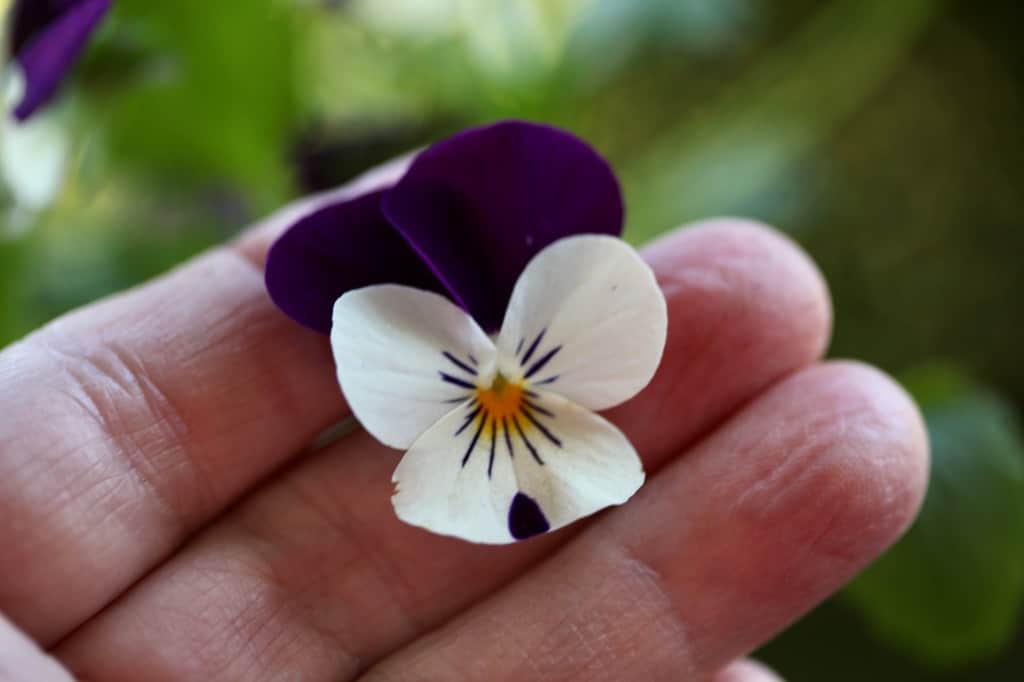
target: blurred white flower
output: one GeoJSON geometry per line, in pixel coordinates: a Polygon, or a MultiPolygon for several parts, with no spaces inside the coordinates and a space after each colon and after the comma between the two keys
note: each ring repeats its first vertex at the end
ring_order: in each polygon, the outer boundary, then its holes
{"type": "Polygon", "coordinates": [[[381,31],[400,37],[414,39],[437,39],[446,38],[460,40],[475,63],[490,76],[498,80],[527,78],[556,64],[561,58],[574,26],[576,17],[589,0],[523,0],[515,2],[496,0],[354,0],[350,6],[353,13],[359,20],[381,31]]]}
{"type": "Polygon", "coordinates": [[[15,229],[18,223],[24,223],[24,215],[37,212],[49,206],[55,199],[62,185],[69,155],[69,140],[58,113],[52,108],[20,123],[8,113],[15,102],[20,101],[25,83],[19,70],[12,65],[3,78],[4,114],[0,119],[0,175],[14,215],[23,219],[11,221],[15,229]]]}

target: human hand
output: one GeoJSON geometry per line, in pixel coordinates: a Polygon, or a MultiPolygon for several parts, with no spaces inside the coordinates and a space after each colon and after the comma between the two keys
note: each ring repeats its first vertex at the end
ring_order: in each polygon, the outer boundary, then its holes
{"type": "Polygon", "coordinates": [[[309,202],[281,213],[234,244],[208,253],[153,283],[70,314],[0,353],[0,608],[40,649],[0,620],[0,678],[38,682],[67,679],[45,650],[81,678],[106,682],[180,680],[548,681],[701,680],[751,682],[776,678],[750,663],[733,663],[834,591],[895,539],[911,520],[922,498],[927,472],[927,441],[916,407],[889,378],[860,364],[819,362],[831,325],[827,292],[814,266],[790,242],[763,227],[735,220],[713,221],[666,236],[645,250],[669,301],[669,335],[662,366],[647,390],[607,415],[629,436],[644,460],[650,480],[630,503],[558,532],[512,546],[476,546],[403,525],[392,513],[390,475],[402,453],[383,448],[361,429],[314,453],[307,449],[319,433],[346,415],[326,340],[287,320],[266,297],[262,278],[263,257],[272,238],[309,202]]]}

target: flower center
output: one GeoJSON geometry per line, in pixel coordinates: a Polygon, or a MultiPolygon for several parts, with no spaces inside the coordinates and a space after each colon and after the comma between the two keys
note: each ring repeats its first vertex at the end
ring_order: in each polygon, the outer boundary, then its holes
{"type": "Polygon", "coordinates": [[[476,393],[479,403],[482,407],[483,413],[497,420],[514,417],[521,412],[524,398],[524,391],[521,383],[512,383],[504,375],[498,372],[493,380],[489,388],[477,388],[476,393]]]}

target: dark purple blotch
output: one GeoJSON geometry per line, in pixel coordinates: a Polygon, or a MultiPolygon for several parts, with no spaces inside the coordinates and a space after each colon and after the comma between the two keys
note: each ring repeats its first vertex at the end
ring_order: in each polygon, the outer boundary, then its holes
{"type": "Polygon", "coordinates": [[[550,525],[536,501],[521,492],[517,492],[513,499],[509,509],[508,522],[510,534],[517,540],[524,540],[546,532],[550,529],[550,525]]]}

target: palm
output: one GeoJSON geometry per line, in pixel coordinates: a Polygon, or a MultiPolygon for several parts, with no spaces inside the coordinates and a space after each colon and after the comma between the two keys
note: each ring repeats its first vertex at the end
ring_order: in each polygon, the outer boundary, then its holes
{"type": "MultiPolygon", "coordinates": [[[[704,680],[752,649],[837,588],[896,537],[914,514],[923,491],[927,451],[918,415],[903,394],[878,372],[850,364],[816,365],[828,335],[828,297],[812,267],[785,241],[759,227],[721,222],[668,237],[646,251],[669,300],[669,341],[662,367],[648,390],[610,414],[641,452],[651,479],[634,500],[587,523],[511,547],[476,546],[428,534],[398,522],[390,506],[391,473],[400,457],[358,430],[316,453],[306,449],[318,433],[346,414],[325,341],[288,321],[266,300],[260,265],[275,222],[149,286],[71,315],[0,354],[0,610],[78,675],[95,680],[704,680]]],[[[736,665],[720,675],[752,681],[760,672],[736,665]]]]}

